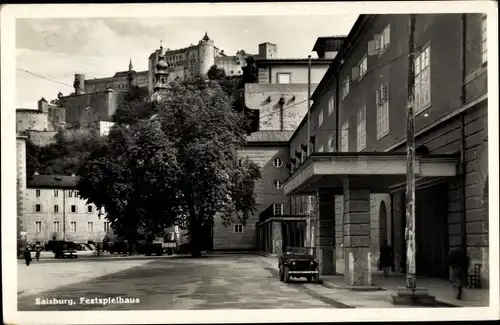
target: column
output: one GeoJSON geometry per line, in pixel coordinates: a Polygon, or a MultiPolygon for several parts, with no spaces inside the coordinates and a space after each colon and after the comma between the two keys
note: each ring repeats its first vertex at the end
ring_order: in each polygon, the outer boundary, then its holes
{"type": "Polygon", "coordinates": [[[281,221],[272,221],[272,253],[274,254],[278,254],[278,255],[282,254],[282,228],[281,221]]]}
{"type": "Polygon", "coordinates": [[[349,178],[345,178],[343,183],[344,197],[344,249],[345,269],[344,273],[346,284],[352,286],[371,286],[371,256],[369,244],[370,244],[370,192],[366,189],[354,188],[349,178]]]}
{"type": "Polygon", "coordinates": [[[316,213],[316,234],[315,238],[316,256],[319,262],[319,267],[320,275],[332,275],[336,274],[335,243],[335,197],[333,191],[326,189],[319,189],[317,192],[316,206],[317,204],[316,213]]]}

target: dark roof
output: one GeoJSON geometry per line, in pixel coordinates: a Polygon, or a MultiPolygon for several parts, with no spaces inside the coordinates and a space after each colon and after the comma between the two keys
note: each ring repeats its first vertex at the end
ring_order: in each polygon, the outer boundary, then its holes
{"type": "Polygon", "coordinates": [[[22,108],[18,108],[17,107],[16,112],[26,112],[38,114],[44,114],[44,112],[37,109],[22,108]]]}
{"type": "Polygon", "coordinates": [[[247,137],[247,143],[259,143],[280,142],[287,143],[291,137],[294,131],[266,130],[262,130],[253,133],[247,137]]]}
{"type": "Polygon", "coordinates": [[[313,47],[313,51],[321,50],[324,46],[325,41],[330,40],[343,40],[347,37],[345,36],[326,36],[324,37],[318,37],[313,47]]]}
{"type": "MultiPolygon", "coordinates": [[[[273,59],[255,58],[255,61],[256,65],[266,65],[271,64],[275,65],[282,64],[302,64],[307,65],[309,59],[307,58],[295,58],[277,59],[273,59]]],[[[322,64],[330,64],[334,60],[332,59],[312,58],[311,60],[311,64],[313,65],[322,64]]]]}
{"type": "Polygon", "coordinates": [[[30,188],[75,188],[79,180],[79,176],[55,175],[34,175],[27,178],[27,187],[30,188]]]}
{"type": "Polygon", "coordinates": [[[115,77],[122,77],[127,76],[129,75],[129,71],[119,71],[121,72],[116,72],[114,76],[113,75],[113,79],[115,77]]]}

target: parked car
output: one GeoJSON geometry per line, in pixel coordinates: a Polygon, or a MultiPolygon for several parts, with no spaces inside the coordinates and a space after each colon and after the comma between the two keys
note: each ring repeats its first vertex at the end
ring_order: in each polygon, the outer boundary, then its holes
{"type": "Polygon", "coordinates": [[[319,283],[319,276],[318,263],[315,259],[314,256],[309,253],[309,248],[305,247],[288,247],[283,254],[279,258],[279,280],[289,284],[290,278],[306,278],[308,282],[312,282],[319,283]]]}
{"type": "Polygon", "coordinates": [[[77,249],[77,245],[73,242],[65,241],[52,241],[51,246],[51,248],[55,256],[55,258],[65,258],[67,257],[72,258],[76,258],[78,257],[76,247],[77,249]]]}

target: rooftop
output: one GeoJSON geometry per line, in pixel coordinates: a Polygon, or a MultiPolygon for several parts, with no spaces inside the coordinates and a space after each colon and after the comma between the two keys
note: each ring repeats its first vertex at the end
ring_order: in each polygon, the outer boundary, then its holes
{"type": "Polygon", "coordinates": [[[247,137],[247,142],[281,142],[285,143],[288,142],[292,135],[294,131],[266,130],[262,130],[253,133],[247,137]]]}
{"type": "Polygon", "coordinates": [[[27,187],[30,188],[75,188],[79,180],[79,176],[55,175],[34,175],[27,178],[27,187]]]}

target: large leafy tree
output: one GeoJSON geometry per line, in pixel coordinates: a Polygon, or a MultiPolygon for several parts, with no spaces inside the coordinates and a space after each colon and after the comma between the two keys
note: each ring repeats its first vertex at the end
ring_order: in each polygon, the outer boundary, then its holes
{"type": "MultiPolygon", "coordinates": [[[[80,171],[82,177],[79,187],[80,194],[99,207],[103,207],[118,234],[133,240],[139,228],[152,235],[161,232],[163,228],[176,224],[187,229],[191,239],[191,254],[197,257],[200,253],[205,229],[213,225],[216,219],[226,225],[237,221],[244,224],[255,208],[254,182],[260,177],[260,168],[250,160],[240,158],[237,151],[246,143],[245,116],[233,109],[231,100],[217,82],[196,81],[173,81],[169,90],[163,92],[155,105],[151,116],[135,116],[132,122],[128,120],[119,120],[104,144],[95,150],[80,171]]],[[[143,101],[134,103],[133,111],[141,112],[152,106],[151,102],[143,101]]]]}

